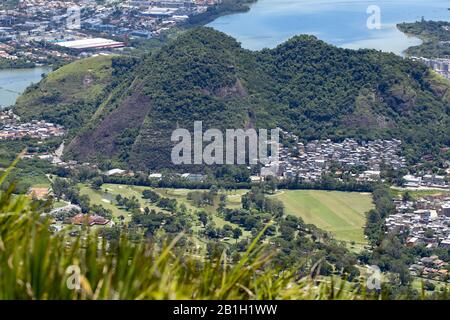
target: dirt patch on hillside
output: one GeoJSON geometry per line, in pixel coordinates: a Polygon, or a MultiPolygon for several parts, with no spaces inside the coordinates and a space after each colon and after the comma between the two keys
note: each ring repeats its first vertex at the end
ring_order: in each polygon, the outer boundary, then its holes
{"type": "Polygon", "coordinates": [[[128,128],[140,128],[144,120],[150,109],[150,100],[147,96],[135,91],[133,95],[128,98],[117,108],[108,114],[96,128],[83,133],[76,137],[68,146],[67,152],[72,155],[74,159],[86,161],[93,158],[109,158],[117,155],[118,149],[116,143],[118,137],[128,128]]]}

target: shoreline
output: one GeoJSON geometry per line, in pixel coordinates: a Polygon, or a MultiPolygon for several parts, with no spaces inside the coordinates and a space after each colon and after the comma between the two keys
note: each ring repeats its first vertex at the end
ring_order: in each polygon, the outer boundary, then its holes
{"type": "Polygon", "coordinates": [[[398,23],[396,26],[397,30],[398,30],[403,33],[406,37],[420,40],[422,42],[418,45],[413,45],[403,50],[401,56],[406,58],[410,58],[412,56],[407,52],[412,48],[422,46],[426,41],[420,37],[416,35],[410,33],[404,32],[398,27],[398,23]]]}
{"type": "MultiPolygon", "coordinates": [[[[383,48],[373,47],[374,50],[380,50],[387,53],[394,52],[397,56],[404,57],[409,57],[412,55],[410,51],[413,48],[425,46],[430,43],[433,39],[423,35],[405,32],[399,27],[403,24],[414,23],[420,22],[419,18],[410,19],[403,17],[398,17],[397,22],[390,23],[392,30],[396,32],[399,31],[403,36],[401,40],[405,43],[398,46],[395,45],[391,46],[387,45],[387,48],[383,48]]],[[[246,47],[246,41],[240,41],[240,33],[238,28],[232,28],[222,27],[212,24],[211,27],[217,30],[225,33],[231,36],[241,42],[243,47],[253,51],[258,51],[262,49],[262,45],[268,42],[257,42],[256,46],[250,41],[249,47],[246,47]]],[[[334,42],[330,39],[326,40],[309,31],[309,29],[302,28],[298,29],[286,29],[291,31],[286,34],[293,34],[289,38],[303,34],[315,36],[327,43],[337,47],[348,48],[339,43],[334,42]]],[[[285,41],[279,42],[278,36],[274,36],[269,45],[264,47],[272,48],[285,41]],[[277,45],[272,45],[274,41],[277,45]]],[[[240,23],[241,19],[245,21],[245,16],[244,18],[230,19],[224,19],[225,24],[227,24],[231,21],[240,23]]],[[[429,21],[438,22],[448,22],[444,16],[439,18],[432,19],[429,21]]],[[[372,47],[366,44],[361,44],[361,48],[350,48],[355,50],[362,49],[371,49],[372,47]]],[[[252,39],[254,33],[247,34],[246,32],[244,38],[248,38],[252,39]]],[[[378,40],[377,38],[366,37],[363,41],[378,40]]],[[[213,20],[213,21],[221,18],[221,16],[216,16],[209,20],[213,20]]],[[[222,16],[232,15],[235,13],[233,12],[228,12],[222,16]]],[[[257,0],[250,2],[252,4],[258,2],[257,0]]],[[[248,9],[252,9],[251,5],[247,5],[248,9]]],[[[394,39],[386,39],[387,42],[394,39]]],[[[353,41],[348,43],[353,45],[353,41]]],[[[445,12],[448,9],[444,9],[445,12]]],[[[239,14],[241,12],[235,12],[239,14]]]]}
{"type": "Polygon", "coordinates": [[[440,41],[447,41],[446,37],[436,27],[443,26],[450,26],[450,21],[440,20],[426,20],[418,21],[420,20],[413,22],[405,22],[397,24],[397,29],[408,37],[413,37],[418,39],[422,42],[419,45],[411,46],[404,51],[405,56],[409,57],[418,56],[432,59],[435,58],[443,58],[448,57],[448,49],[446,53],[446,48],[440,45],[440,41]]]}
{"type": "Polygon", "coordinates": [[[427,37],[422,35],[422,36],[407,32],[402,30],[400,26],[403,23],[400,23],[396,25],[397,30],[398,30],[403,33],[403,34],[409,38],[415,38],[420,40],[421,42],[422,43],[416,46],[411,46],[404,50],[402,53],[405,57],[409,57],[408,58],[412,56],[408,51],[410,51],[411,48],[419,47],[430,41],[431,40],[427,37]]]}
{"type": "Polygon", "coordinates": [[[187,21],[180,26],[183,28],[189,29],[196,27],[205,26],[217,19],[224,16],[248,12],[251,8],[251,5],[255,4],[259,0],[229,0],[231,1],[224,2],[208,9],[206,12],[192,17],[187,21]]]}
{"type": "Polygon", "coordinates": [[[30,69],[38,67],[35,63],[20,62],[16,64],[13,61],[5,59],[1,59],[0,62],[0,70],[4,70],[21,69],[30,69]]]}

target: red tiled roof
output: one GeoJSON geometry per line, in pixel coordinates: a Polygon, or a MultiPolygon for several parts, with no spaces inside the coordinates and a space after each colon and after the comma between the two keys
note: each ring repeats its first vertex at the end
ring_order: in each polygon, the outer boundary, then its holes
{"type": "Polygon", "coordinates": [[[94,215],[82,214],[81,213],[71,218],[71,223],[79,225],[86,224],[90,226],[97,225],[105,225],[110,222],[109,221],[103,217],[96,215],[94,215]]]}

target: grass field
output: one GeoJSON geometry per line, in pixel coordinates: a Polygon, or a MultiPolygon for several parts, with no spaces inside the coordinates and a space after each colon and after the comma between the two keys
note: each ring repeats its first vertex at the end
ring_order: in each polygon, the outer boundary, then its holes
{"type": "MultiPolygon", "coordinates": [[[[142,208],[149,207],[149,209],[154,209],[158,212],[163,210],[150,203],[142,197],[142,191],[149,189],[153,190],[163,197],[177,200],[179,205],[184,204],[189,211],[193,213],[200,210],[204,210],[210,213],[216,227],[222,227],[227,224],[238,227],[226,221],[220,216],[216,212],[217,207],[211,206],[207,206],[200,208],[195,207],[187,198],[188,193],[192,191],[188,189],[170,189],[160,188],[156,189],[147,187],[115,184],[103,184],[100,190],[94,190],[89,186],[84,184],[80,184],[80,193],[89,196],[92,204],[97,204],[111,210],[115,219],[122,215],[126,221],[130,221],[131,217],[131,213],[119,207],[115,203],[115,197],[119,194],[123,197],[130,198],[134,196],[138,199],[142,208]]],[[[237,190],[235,191],[220,191],[227,195],[227,206],[231,208],[236,208],[241,206],[241,196],[248,190],[237,190]]],[[[243,237],[247,237],[251,234],[247,231],[243,230],[243,237]]],[[[199,227],[194,226],[193,230],[198,230],[199,227]]]]}
{"type": "Polygon", "coordinates": [[[353,241],[359,244],[365,244],[366,241],[364,237],[363,230],[365,223],[365,213],[373,208],[371,194],[330,191],[304,190],[282,190],[275,197],[282,201],[285,205],[286,209],[286,214],[291,214],[300,217],[308,224],[313,224],[322,229],[331,232],[336,239],[349,242],[353,241]]]}
{"type": "MultiPolygon", "coordinates": [[[[273,196],[284,202],[286,213],[300,217],[307,223],[313,224],[322,229],[331,232],[336,239],[348,242],[355,242],[356,244],[353,249],[358,250],[366,243],[363,233],[365,222],[365,213],[373,208],[371,194],[330,191],[304,190],[283,190],[273,196]]],[[[142,198],[142,191],[149,188],[145,187],[110,184],[104,184],[99,192],[86,185],[80,185],[82,194],[88,194],[93,204],[102,204],[106,209],[111,209],[115,217],[123,215],[128,222],[131,217],[129,212],[116,206],[114,202],[116,195],[120,194],[124,197],[130,197],[135,196],[140,202],[142,208],[147,206],[151,209],[162,211],[142,198]]],[[[194,212],[200,209],[193,206],[191,202],[187,200],[187,194],[192,190],[184,189],[152,189],[164,197],[176,199],[179,205],[184,204],[189,211],[194,212]]],[[[241,204],[241,196],[248,190],[239,190],[227,193],[227,208],[239,208],[241,204]]],[[[215,212],[216,208],[211,205],[201,208],[210,213],[217,227],[222,227],[227,222],[215,212]]]]}
{"type": "Polygon", "coordinates": [[[391,192],[392,192],[394,196],[402,196],[407,192],[413,197],[411,198],[417,199],[428,196],[446,195],[450,195],[450,191],[444,190],[435,189],[425,190],[410,190],[402,188],[391,188],[391,192]]]}

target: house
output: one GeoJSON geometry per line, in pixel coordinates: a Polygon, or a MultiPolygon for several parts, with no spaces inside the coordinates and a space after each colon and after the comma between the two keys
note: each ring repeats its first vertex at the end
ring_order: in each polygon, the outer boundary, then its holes
{"type": "Polygon", "coordinates": [[[422,179],[424,183],[425,183],[428,185],[445,185],[445,177],[440,175],[424,175],[422,179]]]}
{"type": "Polygon", "coordinates": [[[434,265],[434,261],[432,257],[424,257],[420,259],[420,261],[423,265],[428,266],[430,267],[434,265]]]}
{"type": "Polygon", "coordinates": [[[251,183],[252,182],[256,183],[258,182],[262,182],[262,177],[260,176],[250,176],[251,183]]]}
{"type": "Polygon", "coordinates": [[[81,225],[86,224],[90,226],[97,225],[107,225],[111,221],[103,217],[96,215],[87,215],[80,213],[71,218],[70,220],[72,224],[81,225]]]}
{"type": "Polygon", "coordinates": [[[407,187],[417,187],[419,186],[421,182],[421,178],[413,176],[414,175],[406,175],[403,177],[404,183],[404,185],[407,187]]]}
{"type": "Polygon", "coordinates": [[[363,172],[363,177],[370,179],[374,179],[375,180],[380,178],[381,172],[378,170],[367,170],[363,172]]]}
{"type": "Polygon", "coordinates": [[[154,174],[150,174],[148,178],[151,179],[155,179],[159,180],[163,178],[161,177],[164,176],[160,173],[152,173],[154,174]]]}
{"type": "Polygon", "coordinates": [[[269,176],[277,177],[277,173],[278,169],[277,166],[266,166],[261,168],[260,175],[265,178],[269,176]]]}
{"type": "Polygon", "coordinates": [[[445,203],[441,205],[441,208],[440,213],[445,216],[450,217],[450,201],[449,203],[445,203]]]}
{"type": "Polygon", "coordinates": [[[124,170],[116,168],[117,169],[112,169],[106,172],[106,175],[109,176],[113,176],[122,175],[126,173],[126,170],[124,170]]]}
{"type": "Polygon", "coordinates": [[[206,176],[201,174],[200,174],[184,173],[186,174],[182,174],[181,177],[191,182],[203,182],[206,176]]]}
{"type": "Polygon", "coordinates": [[[419,242],[420,244],[420,239],[416,237],[412,237],[408,239],[406,243],[408,247],[412,247],[418,244],[419,242]]]}
{"type": "Polygon", "coordinates": [[[446,248],[450,248],[450,238],[449,238],[447,239],[446,239],[440,242],[439,247],[446,248]]]}
{"type": "Polygon", "coordinates": [[[422,209],[418,209],[420,210],[415,210],[413,213],[416,215],[420,216],[420,218],[424,221],[428,221],[430,219],[431,215],[431,211],[430,210],[422,209]]]}
{"type": "Polygon", "coordinates": [[[47,188],[41,188],[33,187],[32,189],[31,187],[28,194],[32,197],[38,199],[44,199],[48,196],[49,192],[49,189],[47,188]]]}

